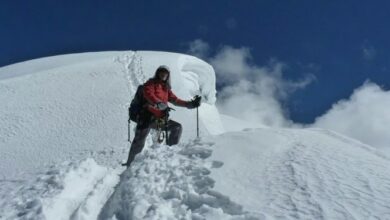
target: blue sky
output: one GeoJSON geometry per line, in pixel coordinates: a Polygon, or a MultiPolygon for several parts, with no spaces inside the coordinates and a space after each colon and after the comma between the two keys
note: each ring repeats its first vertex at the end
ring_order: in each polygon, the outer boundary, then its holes
{"type": "Polygon", "coordinates": [[[390,88],[390,28],[388,28],[390,19],[390,3],[386,1],[225,1],[106,1],[99,0],[90,1],[30,1],[8,0],[0,2],[0,66],[35,58],[59,54],[92,51],[117,50],[160,50],[186,53],[189,48],[189,42],[200,39],[209,44],[211,56],[227,45],[235,48],[248,47],[251,55],[250,62],[259,66],[265,65],[273,58],[287,65],[283,77],[292,80],[300,79],[307,74],[313,74],[316,79],[304,89],[296,91],[284,104],[290,115],[291,119],[297,122],[309,123],[329,109],[334,103],[343,98],[348,98],[356,88],[361,86],[367,78],[386,89],[390,88]]]}

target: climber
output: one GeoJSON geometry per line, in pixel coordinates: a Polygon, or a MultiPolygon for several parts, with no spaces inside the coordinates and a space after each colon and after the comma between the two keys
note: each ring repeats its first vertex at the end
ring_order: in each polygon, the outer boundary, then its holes
{"type": "Polygon", "coordinates": [[[129,166],[137,154],[141,152],[145,144],[146,138],[150,131],[150,129],[157,129],[157,127],[163,123],[164,127],[167,131],[166,136],[166,142],[168,146],[178,144],[182,133],[182,128],[181,124],[173,120],[168,119],[170,107],[168,105],[168,101],[176,106],[185,107],[191,109],[196,108],[200,106],[201,98],[200,96],[196,96],[190,101],[185,101],[179,98],[171,91],[170,76],[170,68],[164,65],[157,68],[154,77],[151,78],[142,86],[144,102],[140,111],[136,118],[137,125],[136,127],[135,136],[132,142],[127,162],[121,165],[125,166],[129,166]]]}

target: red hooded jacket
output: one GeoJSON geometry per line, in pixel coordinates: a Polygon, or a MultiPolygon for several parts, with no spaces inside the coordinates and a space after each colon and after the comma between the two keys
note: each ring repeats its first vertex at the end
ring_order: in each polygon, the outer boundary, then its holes
{"type": "Polygon", "coordinates": [[[180,99],[172,92],[168,83],[161,80],[157,78],[152,78],[147,81],[144,85],[143,92],[145,98],[148,102],[149,103],[146,108],[149,111],[155,116],[158,118],[164,117],[164,113],[156,107],[157,103],[161,102],[166,104],[169,102],[177,106],[186,107],[187,103],[186,101],[180,99]]]}

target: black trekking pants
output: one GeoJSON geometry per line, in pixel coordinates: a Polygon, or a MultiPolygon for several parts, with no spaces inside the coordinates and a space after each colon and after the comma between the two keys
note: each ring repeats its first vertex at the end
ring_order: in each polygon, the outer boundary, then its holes
{"type": "MultiPolygon", "coordinates": [[[[146,125],[146,127],[144,123],[141,127],[138,123],[137,125],[134,139],[133,139],[130,150],[127,162],[125,163],[129,164],[133,161],[136,155],[141,152],[144,147],[146,139],[150,131],[150,129],[156,129],[156,123],[154,122],[149,123],[151,124],[146,125]]],[[[168,130],[167,145],[171,146],[172,145],[178,144],[182,133],[182,128],[181,124],[177,122],[172,120],[168,120],[168,130]]]]}

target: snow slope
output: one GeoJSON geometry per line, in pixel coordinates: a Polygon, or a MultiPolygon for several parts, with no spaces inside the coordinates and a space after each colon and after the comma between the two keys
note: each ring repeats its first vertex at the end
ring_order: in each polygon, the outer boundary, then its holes
{"type": "MultiPolygon", "coordinates": [[[[109,52],[66,55],[40,59],[0,68],[0,100],[2,104],[0,108],[0,145],[1,149],[0,162],[1,178],[7,180],[24,178],[45,166],[53,163],[71,158],[80,159],[90,156],[107,165],[111,161],[106,159],[107,155],[115,154],[115,158],[120,158],[128,148],[127,137],[127,108],[137,86],[147,80],[154,72],[158,65],[163,64],[169,65],[172,70],[172,86],[177,95],[185,99],[189,99],[196,94],[200,94],[204,96],[207,103],[203,107],[208,114],[201,113],[201,119],[206,122],[208,118],[218,119],[218,112],[213,105],[215,101],[215,75],[211,66],[196,58],[184,55],[170,53],[148,52],[109,52]]],[[[195,136],[195,112],[182,108],[171,114],[186,126],[182,136],[184,139],[195,136]]],[[[210,130],[217,134],[223,132],[221,123],[217,120],[213,123],[215,128],[210,130]]],[[[113,161],[115,165],[119,161],[113,161]]]]}
{"type": "Polygon", "coordinates": [[[389,159],[377,153],[375,149],[359,142],[327,130],[313,129],[281,129],[262,128],[258,129],[248,129],[242,132],[227,133],[210,139],[216,142],[211,159],[224,162],[224,166],[212,172],[211,177],[217,180],[215,189],[230,196],[232,200],[242,205],[249,211],[258,212],[272,219],[390,219],[390,163],[389,159]]]}
{"type": "Polygon", "coordinates": [[[219,114],[215,106],[215,74],[212,67],[199,59],[186,55],[171,53],[143,51],[123,51],[66,55],[35,60],[0,68],[0,191],[0,219],[390,219],[390,159],[380,155],[372,147],[330,131],[317,129],[281,129],[271,128],[219,114]],[[171,116],[184,125],[184,132],[181,144],[170,147],[154,143],[149,137],[145,148],[128,170],[118,166],[119,162],[127,157],[128,150],[127,133],[127,108],[137,86],[149,78],[160,64],[168,65],[172,70],[172,84],[174,92],[186,100],[197,94],[201,94],[205,101],[200,109],[201,133],[203,139],[195,140],[195,111],[179,108],[171,116]]]}

